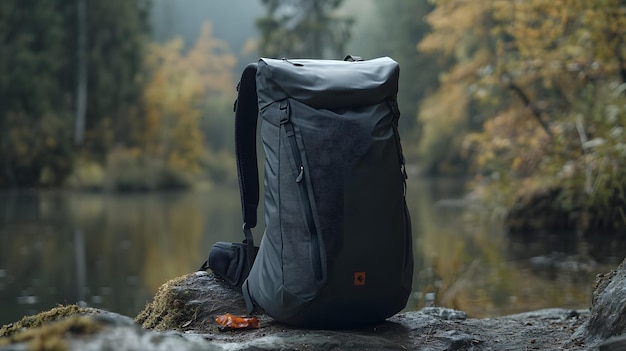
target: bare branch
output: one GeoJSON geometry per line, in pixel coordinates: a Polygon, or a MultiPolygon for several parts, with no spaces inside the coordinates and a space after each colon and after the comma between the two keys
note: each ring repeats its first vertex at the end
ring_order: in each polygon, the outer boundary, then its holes
{"type": "Polygon", "coordinates": [[[540,125],[546,134],[552,139],[553,136],[547,124],[542,117],[542,111],[534,104],[530,100],[528,96],[522,89],[522,88],[515,84],[509,76],[505,74],[501,75],[501,80],[506,84],[507,88],[511,89],[522,101],[525,105],[532,113],[536,120],[540,125]]]}

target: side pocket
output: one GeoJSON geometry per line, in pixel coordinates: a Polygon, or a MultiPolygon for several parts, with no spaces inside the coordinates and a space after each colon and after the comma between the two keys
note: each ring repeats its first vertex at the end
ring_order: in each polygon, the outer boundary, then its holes
{"type": "Polygon", "coordinates": [[[322,280],[323,276],[322,271],[320,240],[318,230],[314,219],[313,210],[311,204],[311,199],[308,191],[305,172],[309,171],[304,166],[300,149],[297,140],[295,128],[291,122],[288,109],[289,105],[287,100],[280,101],[280,121],[281,125],[285,131],[285,135],[287,139],[296,171],[294,180],[297,184],[298,191],[300,196],[300,200],[302,207],[305,224],[310,236],[310,254],[313,271],[316,280],[322,280]]]}
{"type": "MultiPolygon", "coordinates": [[[[233,286],[240,287],[249,274],[250,270],[250,266],[248,262],[247,244],[224,242],[218,242],[213,245],[209,254],[208,263],[209,268],[216,274],[233,286]]],[[[254,256],[256,256],[259,247],[254,247],[254,256]]]]}

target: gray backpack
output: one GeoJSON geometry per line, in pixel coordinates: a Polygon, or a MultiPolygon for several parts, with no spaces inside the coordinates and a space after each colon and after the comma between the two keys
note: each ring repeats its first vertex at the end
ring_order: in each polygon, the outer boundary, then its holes
{"type": "Polygon", "coordinates": [[[291,60],[263,59],[245,68],[238,86],[238,99],[236,103],[236,149],[243,215],[244,244],[219,242],[213,246],[207,266],[234,286],[240,286],[250,313],[256,305],[278,321],[303,327],[336,328],[379,322],[403,309],[411,292],[413,263],[410,217],[405,203],[406,175],[398,130],[399,111],[396,100],[399,74],[398,64],[390,58],[366,60],[349,56],[344,60],[291,60]],[[255,248],[251,229],[256,226],[259,189],[256,143],[257,115],[262,118],[261,132],[265,156],[264,198],[266,228],[259,248],[255,248]]]}

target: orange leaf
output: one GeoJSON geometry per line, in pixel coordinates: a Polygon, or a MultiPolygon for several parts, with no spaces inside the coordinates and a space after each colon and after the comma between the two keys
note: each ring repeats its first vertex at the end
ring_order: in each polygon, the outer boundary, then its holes
{"type": "Polygon", "coordinates": [[[260,323],[258,317],[241,317],[232,315],[227,313],[223,315],[218,316],[215,320],[220,326],[235,329],[260,328],[260,323]]]}

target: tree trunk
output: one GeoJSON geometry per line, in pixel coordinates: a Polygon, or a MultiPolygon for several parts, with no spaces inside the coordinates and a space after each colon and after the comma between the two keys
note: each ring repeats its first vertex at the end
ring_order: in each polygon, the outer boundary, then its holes
{"type": "Polygon", "coordinates": [[[77,76],[76,99],[76,108],[75,123],[74,140],[76,145],[81,145],[84,139],[85,125],[85,120],[87,93],[87,69],[86,52],[87,48],[86,41],[86,25],[86,0],[77,0],[78,34],[77,57],[77,76]]]}

